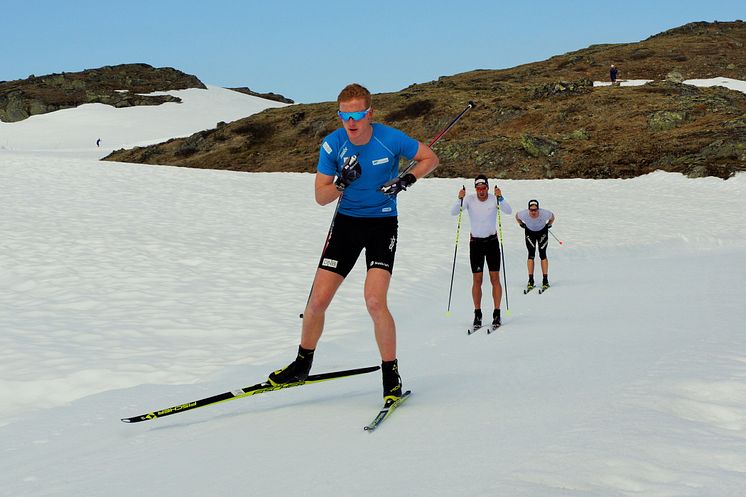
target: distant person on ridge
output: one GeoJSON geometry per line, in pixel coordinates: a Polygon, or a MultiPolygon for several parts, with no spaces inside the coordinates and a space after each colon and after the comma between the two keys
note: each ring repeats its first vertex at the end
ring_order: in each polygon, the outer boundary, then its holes
{"type": "Polygon", "coordinates": [[[528,202],[528,208],[517,213],[515,217],[520,227],[525,229],[525,242],[528,252],[528,259],[527,263],[528,275],[528,281],[526,293],[534,288],[534,262],[537,246],[538,248],[543,276],[542,289],[549,289],[548,274],[548,260],[546,252],[548,244],[549,230],[555,220],[555,216],[551,211],[539,208],[539,204],[538,200],[533,199],[528,202]]]}
{"type": "Polygon", "coordinates": [[[101,140],[99,137],[96,142],[97,147],[100,147],[101,140]]]}
{"type": "Polygon", "coordinates": [[[500,270],[501,260],[500,247],[496,229],[498,208],[505,214],[512,214],[511,206],[504,200],[500,187],[494,186],[494,194],[488,193],[489,186],[487,177],[481,173],[475,179],[475,185],[476,193],[467,196],[464,188],[459,190],[458,199],[451,209],[451,214],[456,215],[461,211],[463,199],[463,208],[468,212],[470,221],[470,232],[469,253],[471,269],[473,278],[472,285],[472,297],[474,305],[474,312],[473,329],[477,329],[482,326],[482,314],[481,307],[484,266],[486,259],[492,290],[493,308],[492,327],[497,329],[501,324],[500,306],[502,295],[502,288],[500,282],[500,270]]]}
{"type": "Polygon", "coordinates": [[[315,199],[318,204],[326,205],[339,199],[338,208],[313,283],[309,299],[303,314],[302,331],[297,357],[289,366],[269,374],[269,382],[275,386],[305,380],[310,372],[315,349],[323,331],[326,311],[338,289],[354,266],[361,252],[365,248],[367,272],[364,285],[364,299],[373,323],[374,332],[382,362],[383,394],[385,403],[390,403],[402,396],[402,384],[398,369],[395,323],[387,304],[387,294],[393,270],[398,230],[397,203],[396,195],[438,167],[439,159],[429,147],[398,130],[373,121],[372,95],[360,84],[350,84],[341,91],[337,100],[342,127],[331,133],[321,143],[315,181],[315,199]],[[410,173],[398,178],[400,157],[418,161],[410,173]]]}
{"type": "Polygon", "coordinates": [[[616,83],[618,74],[618,69],[613,63],[610,67],[610,78],[612,85],[616,83]]]}

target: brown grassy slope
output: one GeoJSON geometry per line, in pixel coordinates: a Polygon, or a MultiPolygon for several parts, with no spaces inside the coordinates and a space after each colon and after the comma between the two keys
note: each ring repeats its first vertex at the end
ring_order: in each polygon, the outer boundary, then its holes
{"type": "MultiPolygon", "coordinates": [[[[594,178],[629,177],[660,169],[696,176],[707,175],[726,177],[746,167],[746,94],[718,87],[701,88],[680,84],[675,80],[721,76],[746,80],[746,24],[740,21],[729,23],[694,23],[662,33],[637,43],[593,46],[543,61],[504,70],[478,70],[411,86],[398,92],[374,95],[377,120],[399,128],[426,143],[472,100],[478,104],[435,148],[442,161],[434,176],[471,176],[480,171],[494,177],[513,178],[581,177],[594,178]],[[641,87],[592,87],[591,80],[606,80],[610,63],[619,66],[621,79],[652,79],[657,81],[641,87]]],[[[250,117],[184,138],[148,147],[117,151],[106,158],[111,160],[247,171],[314,171],[321,139],[338,126],[335,102],[270,109],[250,117]]]]}

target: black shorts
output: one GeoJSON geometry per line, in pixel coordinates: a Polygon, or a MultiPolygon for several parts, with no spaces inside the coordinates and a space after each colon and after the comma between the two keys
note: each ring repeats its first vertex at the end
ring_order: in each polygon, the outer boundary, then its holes
{"type": "Polygon", "coordinates": [[[323,255],[318,267],[346,277],[354,266],[362,250],[366,250],[366,269],[380,268],[392,273],[396,249],[398,229],[398,220],[396,216],[372,218],[353,217],[337,213],[329,242],[323,255]]]}
{"type": "Polygon", "coordinates": [[[500,250],[497,235],[493,235],[486,238],[476,238],[472,237],[470,240],[470,260],[472,273],[479,273],[483,272],[485,260],[486,259],[488,268],[490,272],[496,272],[500,271],[500,250]]]}
{"type": "Polygon", "coordinates": [[[525,231],[525,239],[528,252],[528,259],[535,259],[536,254],[536,250],[538,247],[540,260],[546,260],[547,256],[546,252],[548,244],[548,228],[544,227],[541,231],[532,231],[526,228],[525,231]]]}

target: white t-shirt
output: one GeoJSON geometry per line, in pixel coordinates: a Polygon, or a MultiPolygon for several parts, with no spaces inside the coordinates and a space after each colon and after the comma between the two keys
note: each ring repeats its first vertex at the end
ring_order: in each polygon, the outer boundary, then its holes
{"type": "MultiPolygon", "coordinates": [[[[471,226],[471,235],[476,238],[485,238],[496,234],[497,210],[497,199],[494,194],[488,193],[487,198],[483,201],[479,200],[476,194],[467,195],[464,199],[463,204],[463,208],[468,212],[471,226]]],[[[500,209],[502,213],[511,214],[512,210],[509,204],[504,199],[500,203],[500,209]]],[[[451,209],[451,215],[458,215],[462,202],[458,199],[451,209]]]]}
{"type": "Polygon", "coordinates": [[[539,208],[539,215],[535,218],[531,217],[528,208],[517,213],[517,217],[524,223],[529,230],[534,231],[538,231],[542,230],[553,215],[551,211],[539,208]]]}

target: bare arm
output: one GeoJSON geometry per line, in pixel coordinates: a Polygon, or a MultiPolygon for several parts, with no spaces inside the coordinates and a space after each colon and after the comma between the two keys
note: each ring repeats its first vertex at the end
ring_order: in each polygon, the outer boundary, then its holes
{"type": "Polygon", "coordinates": [[[332,176],[317,172],[315,179],[315,199],[318,204],[323,206],[332,202],[341,196],[341,192],[337,190],[336,186],[334,184],[334,176],[332,176]]]}
{"type": "Polygon", "coordinates": [[[417,163],[410,172],[418,179],[426,176],[432,172],[439,165],[439,159],[435,153],[427,146],[420,142],[417,153],[413,158],[417,163]]]}

